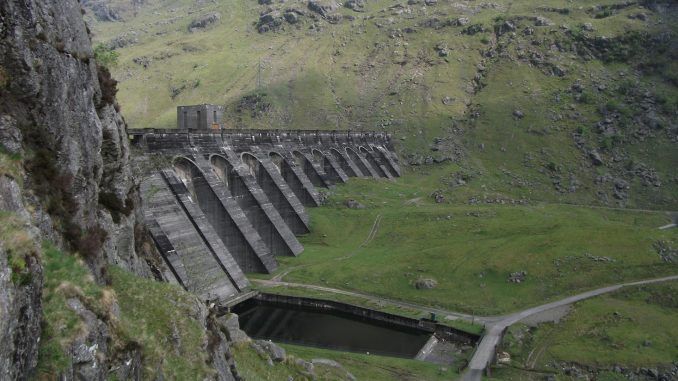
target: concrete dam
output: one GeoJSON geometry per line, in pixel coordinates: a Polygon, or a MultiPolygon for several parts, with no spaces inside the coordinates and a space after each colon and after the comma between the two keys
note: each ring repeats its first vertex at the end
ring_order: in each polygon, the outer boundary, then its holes
{"type": "MultiPolygon", "coordinates": [[[[180,129],[141,129],[128,131],[133,145],[146,154],[159,154],[166,159],[159,170],[153,170],[141,183],[145,219],[151,235],[166,264],[164,277],[207,300],[223,303],[249,291],[250,284],[245,275],[246,271],[268,273],[277,269],[276,256],[298,256],[304,249],[296,237],[309,232],[309,217],[305,208],[319,206],[323,200],[318,188],[330,188],[353,177],[388,179],[400,176],[400,168],[388,134],[382,133],[343,131],[283,130],[231,130],[207,126],[198,120],[184,120],[178,112],[180,129]]],[[[150,160],[151,155],[144,155],[138,160],[150,160]]]]}

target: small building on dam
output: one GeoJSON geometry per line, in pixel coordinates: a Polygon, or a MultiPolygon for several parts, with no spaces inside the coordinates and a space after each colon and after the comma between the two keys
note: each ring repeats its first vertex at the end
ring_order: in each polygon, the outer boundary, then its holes
{"type": "Polygon", "coordinates": [[[250,289],[245,272],[273,272],[277,267],[276,256],[298,256],[304,250],[296,236],[309,232],[309,217],[305,208],[321,205],[320,188],[330,188],[353,177],[388,179],[400,176],[400,168],[388,134],[377,132],[303,130],[239,130],[223,128],[223,107],[211,105],[177,107],[177,129],[137,129],[129,131],[131,141],[142,153],[136,160],[159,162],[143,180],[141,186],[145,219],[151,235],[164,261],[161,271],[164,277],[207,300],[218,302],[231,299],[250,289]]]}

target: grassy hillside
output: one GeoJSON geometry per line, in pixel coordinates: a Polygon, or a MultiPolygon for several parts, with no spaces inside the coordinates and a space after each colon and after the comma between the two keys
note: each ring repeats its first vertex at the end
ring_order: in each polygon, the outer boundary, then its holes
{"type": "Polygon", "coordinates": [[[443,178],[455,169],[451,165],[423,175],[410,172],[396,183],[354,180],[332,193],[328,206],[311,210],[311,233],[302,239],[306,251],[298,258],[279,258],[282,265],[277,273],[287,273],[284,280],[361,291],[396,299],[483,315],[501,314],[564,297],[580,291],[632,279],[648,278],[678,272],[676,264],[665,262],[654,247],[657,241],[675,242],[675,232],[656,229],[668,220],[664,213],[595,208],[539,203],[529,205],[499,204],[460,205],[455,202],[436,203],[431,196],[437,185],[431,178],[443,178]],[[416,289],[415,282],[422,278],[434,278],[439,284],[433,289],[416,289]],[[509,273],[525,270],[528,275],[523,283],[508,283],[509,273]],[[365,205],[365,209],[348,209],[344,202],[353,198],[365,205]],[[374,238],[368,239],[376,223],[374,238]]]}
{"type": "Polygon", "coordinates": [[[351,1],[361,13],[327,0],[320,1],[324,11],[313,11],[305,1],[295,0],[261,5],[253,0],[165,1],[149,0],[133,9],[127,0],[107,0],[110,8],[117,10],[123,21],[101,22],[90,9],[87,16],[96,41],[115,47],[121,56],[114,75],[120,82],[119,100],[130,127],[174,127],[177,104],[212,103],[227,105],[227,127],[385,130],[392,133],[403,160],[413,164],[450,159],[485,181],[486,190],[510,197],[518,195],[547,201],[669,209],[678,208],[678,179],[672,169],[678,165],[676,113],[678,109],[676,7],[652,1],[634,3],[611,0],[570,2],[550,0],[499,1],[490,3],[412,0],[405,2],[383,0],[351,1]],[[202,20],[206,28],[191,28],[192,23],[202,20]],[[295,24],[284,19],[292,13],[295,24]]]}
{"type": "MultiPolygon", "coordinates": [[[[52,380],[57,375],[73,366],[67,353],[74,341],[82,342],[93,330],[91,322],[80,316],[70,306],[76,299],[96,317],[106,324],[108,352],[113,356],[125,356],[127,351],[138,349],[143,359],[142,379],[154,379],[160,374],[167,379],[180,380],[209,378],[215,373],[208,365],[208,355],[205,349],[207,338],[196,311],[199,301],[178,287],[141,278],[114,266],[110,266],[111,284],[108,288],[97,285],[82,261],[75,256],[61,252],[50,244],[44,243],[40,254],[44,268],[45,284],[43,292],[44,317],[39,352],[39,359],[35,380],[52,380]]],[[[114,373],[110,373],[111,379],[117,379],[114,373]]]]}
{"type": "MultiPolygon", "coordinates": [[[[560,368],[557,364],[574,364],[580,368],[595,367],[606,369],[598,375],[602,379],[620,379],[620,371],[614,372],[614,367],[630,368],[633,372],[638,367],[654,368],[673,363],[678,355],[677,339],[678,333],[675,323],[676,304],[675,295],[678,285],[673,283],[635,287],[576,304],[573,309],[560,324],[549,323],[534,327],[519,325],[511,328],[503,347],[511,354],[514,366],[551,372],[560,368]]],[[[511,370],[497,372],[497,379],[508,378],[511,370]]],[[[541,375],[534,372],[532,378],[536,379],[541,375]]],[[[521,379],[530,379],[526,372],[521,379]]]]}
{"type": "MultiPolygon", "coordinates": [[[[120,81],[118,98],[131,128],[175,127],[176,105],[208,103],[225,104],[227,128],[367,129],[391,132],[406,173],[394,183],[351,179],[350,183],[330,192],[329,205],[311,210],[312,232],[301,240],[306,250],[301,257],[280,259],[284,280],[340,288],[483,315],[505,313],[609,284],[676,273],[678,266],[659,247],[677,247],[675,232],[656,229],[670,221],[664,210],[678,210],[678,76],[678,13],[675,2],[602,0],[554,1],[350,0],[342,4],[332,2],[229,0],[146,0],[133,7],[128,0],[90,0],[87,15],[95,41],[115,49],[121,56],[113,74],[120,81]],[[99,21],[93,10],[100,3],[115,11],[120,21],[99,21]],[[421,279],[435,279],[437,286],[429,290],[414,287],[421,279]],[[352,197],[367,207],[356,211],[343,206],[352,197]],[[527,272],[522,283],[508,282],[510,272],[527,272]],[[436,204],[433,193],[443,197],[436,204]]],[[[617,361],[645,365],[658,350],[671,357],[676,351],[656,332],[676,322],[662,306],[645,305],[641,297],[621,298],[617,295],[578,304],[570,318],[559,326],[558,346],[548,328],[537,328],[532,339],[511,352],[520,359],[536,348],[549,348],[535,363],[540,367],[558,361],[574,361],[596,367],[617,361]],[[608,331],[597,329],[612,309],[632,318],[608,331]],[[635,352],[641,335],[658,344],[635,352]],[[642,332],[645,312],[658,324],[642,332]],[[608,345],[629,342],[623,349],[607,353],[608,345]]],[[[257,361],[250,361],[253,377],[283,377],[295,369],[265,367],[257,361]]],[[[328,353],[328,357],[344,356],[347,367],[359,375],[363,359],[328,353]]],[[[257,359],[249,350],[235,353],[244,362],[257,359]]],[[[527,377],[510,369],[501,379],[527,377]]],[[[310,294],[304,290],[278,288],[276,292],[310,294]]],[[[290,348],[306,356],[314,350],[290,348]]],[[[378,360],[375,370],[389,367],[378,360]]],[[[416,311],[393,311],[412,316],[416,311]]]]}

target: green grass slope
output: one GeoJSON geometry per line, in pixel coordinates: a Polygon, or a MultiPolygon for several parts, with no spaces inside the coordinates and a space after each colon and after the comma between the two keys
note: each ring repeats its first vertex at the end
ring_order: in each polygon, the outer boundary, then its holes
{"type": "Polygon", "coordinates": [[[676,23],[676,6],[653,1],[630,3],[611,0],[570,2],[551,0],[500,1],[489,3],[439,1],[435,3],[365,0],[362,13],[341,6],[324,17],[299,0],[261,5],[253,0],[221,0],[210,2],[148,0],[133,8],[127,1],[101,0],[123,17],[121,22],[101,22],[90,9],[86,15],[96,41],[115,47],[121,56],[113,74],[120,81],[118,98],[131,128],[157,127],[172,128],[176,123],[176,105],[210,103],[227,105],[226,126],[232,128],[368,129],[391,132],[403,160],[414,164],[449,159],[487,179],[487,189],[512,198],[517,194],[540,200],[677,209],[678,180],[673,170],[678,164],[676,113],[678,109],[676,23]],[[205,28],[189,30],[191,22],[218,13],[219,19],[205,28]],[[268,25],[274,30],[259,33],[261,14],[268,14],[277,24],[268,25]],[[293,24],[283,20],[283,14],[293,12],[298,21],[293,24]]]}
{"type": "Polygon", "coordinates": [[[138,348],[143,359],[143,379],[155,379],[159,374],[168,379],[177,380],[201,379],[213,376],[214,372],[208,365],[208,355],[205,350],[206,332],[194,314],[198,300],[178,287],[141,278],[114,266],[109,267],[111,275],[111,285],[105,287],[97,285],[85,265],[76,256],[63,253],[46,242],[41,251],[41,259],[44,270],[43,309],[44,318],[39,351],[39,357],[35,380],[50,380],[71,366],[69,357],[65,353],[73,341],[88,334],[86,325],[67,304],[67,299],[76,298],[106,324],[110,331],[109,354],[113,356],[125,350],[138,348]],[[114,304],[120,308],[116,312],[111,311],[114,304]],[[177,337],[177,342],[170,343],[172,337],[177,337]]]}
{"type": "Polygon", "coordinates": [[[302,238],[305,254],[295,258],[279,258],[282,265],[277,273],[287,273],[283,280],[352,290],[482,315],[506,313],[560,298],[585,290],[633,279],[649,278],[678,272],[676,264],[666,263],[654,248],[656,241],[674,242],[676,233],[656,229],[668,220],[664,213],[538,203],[527,205],[510,204],[472,205],[450,202],[436,203],[430,195],[439,184],[431,179],[444,178],[456,169],[452,164],[426,174],[408,173],[396,182],[375,182],[371,180],[354,180],[331,193],[328,206],[310,210],[312,233],[302,238]],[[439,283],[435,289],[416,289],[415,284],[419,278],[433,278],[439,283]],[[527,271],[526,282],[510,284],[507,280],[510,272],[527,271]],[[365,209],[350,209],[345,206],[346,200],[354,198],[365,205],[365,209]],[[373,240],[368,238],[378,217],[379,221],[373,240]]]}
{"type": "MultiPolygon", "coordinates": [[[[678,284],[671,283],[635,287],[576,304],[568,315],[559,323],[542,324],[535,328],[519,325],[511,328],[504,343],[504,350],[510,352],[513,366],[550,372],[560,372],[559,364],[575,364],[581,368],[599,368],[604,370],[598,377],[618,378],[622,375],[613,373],[614,367],[620,365],[633,371],[640,367],[655,368],[672,364],[678,355],[678,327],[675,323],[676,305],[675,297],[678,284]]],[[[495,376],[499,379],[508,378],[511,370],[502,370],[495,376]]],[[[535,379],[539,377],[539,373],[533,373],[535,379]]],[[[523,374],[524,380],[530,377],[523,374]]]]}

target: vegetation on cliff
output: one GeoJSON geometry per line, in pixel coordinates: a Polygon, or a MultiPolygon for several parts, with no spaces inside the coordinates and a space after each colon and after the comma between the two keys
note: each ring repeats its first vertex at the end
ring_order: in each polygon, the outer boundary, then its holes
{"type": "Polygon", "coordinates": [[[209,357],[205,347],[207,340],[202,321],[200,301],[177,286],[141,278],[114,266],[109,267],[112,282],[106,286],[97,285],[83,262],[75,256],[63,253],[50,244],[44,243],[41,256],[45,279],[43,292],[44,314],[36,379],[49,380],[73,367],[71,352],[78,349],[75,344],[98,328],[96,323],[86,318],[87,313],[78,308],[77,301],[107,327],[109,334],[101,338],[108,346],[108,352],[103,355],[113,359],[133,349],[140,352],[142,379],[155,379],[161,375],[166,379],[181,380],[209,378],[215,372],[209,366],[209,357]]]}

